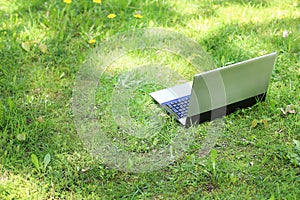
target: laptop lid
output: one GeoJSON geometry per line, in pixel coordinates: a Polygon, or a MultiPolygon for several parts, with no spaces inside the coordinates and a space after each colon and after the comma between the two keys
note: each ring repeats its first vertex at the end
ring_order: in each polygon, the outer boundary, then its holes
{"type": "Polygon", "coordinates": [[[201,113],[209,112],[213,110],[223,108],[227,106],[247,99],[265,94],[267,91],[276,56],[276,52],[245,61],[230,65],[225,67],[219,68],[193,76],[194,77],[188,112],[187,116],[188,120],[194,117],[194,122],[201,113]]]}

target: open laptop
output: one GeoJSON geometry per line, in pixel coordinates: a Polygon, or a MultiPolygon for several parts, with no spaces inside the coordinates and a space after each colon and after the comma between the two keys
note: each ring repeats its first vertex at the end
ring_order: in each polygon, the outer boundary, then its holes
{"type": "Polygon", "coordinates": [[[215,119],[231,113],[241,108],[249,107],[255,104],[259,101],[264,101],[267,91],[276,56],[276,52],[248,60],[202,73],[195,75],[192,82],[178,85],[151,93],[150,94],[167,112],[173,116],[183,125],[187,127],[191,126],[193,124],[197,124],[215,119]]]}

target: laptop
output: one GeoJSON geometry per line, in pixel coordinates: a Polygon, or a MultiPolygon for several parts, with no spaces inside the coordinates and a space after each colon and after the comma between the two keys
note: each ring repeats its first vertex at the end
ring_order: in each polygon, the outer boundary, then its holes
{"type": "Polygon", "coordinates": [[[177,119],[183,126],[188,127],[192,125],[196,125],[203,122],[213,120],[229,114],[239,109],[249,107],[255,104],[259,101],[264,101],[265,99],[276,57],[276,52],[244,61],[198,74],[194,76],[193,81],[150,93],[151,97],[159,104],[171,115],[177,119]]]}

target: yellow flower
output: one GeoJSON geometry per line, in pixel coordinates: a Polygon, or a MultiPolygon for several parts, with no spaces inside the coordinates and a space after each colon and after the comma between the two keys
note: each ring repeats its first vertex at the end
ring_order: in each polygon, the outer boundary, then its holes
{"type": "Polygon", "coordinates": [[[90,44],[92,44],[96,43],[96,40],[95,39],[91,39],[87,42],[90,44]]]}
{"type": "Polygon", "coordinates": [[[116,14],[109,14],[107,17],[111,19],[115,18],[116,16],[116,14]]]}
{"type": "Polygon", "coordinates": [[[139,19],[143,18],[141,14],[134,14],[133,16],[138,19],[139,19]]]}
{"type": "Polygon", "coordinates": [[[72,0],[63,0],[65,4],[66,3],[68,4],[72,3],[72,0]]]}
{"type": "Polygon", "coordinates": [[[93,0],[94,3],[99,3],[100,5],[101,1],[102,0],[93,0]]]}

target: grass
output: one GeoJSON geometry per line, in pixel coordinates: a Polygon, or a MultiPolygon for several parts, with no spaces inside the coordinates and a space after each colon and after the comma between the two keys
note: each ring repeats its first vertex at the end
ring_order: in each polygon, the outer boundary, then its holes
{"type": "MultiPolygon", "coordinates": [[[[300,2],[296,0],[270,1],[259,0],[251,1],[206,0],[162,1],[149,0],[145,1],[126,1],[106,0],[99,4],[88,1],[74,1],[70,4],[66,4],[62,1],[14,1],[0,0],[0,135],[0,199],[226,199],[298,199],[300,195],[300,125],[299,121],[300,85],[300,2]],[[103,160],[93,157],[77,135],[72,108],[73,89],[77,74],[85,61],[89,59],[92,51],[102,42],[118,33],[150,27],[159,27],[178,32],[196,41],[212,56],[215,66],[221,66],[276,51],[278,55],[272,76],[266,102],[260,103],[251,108],[241,110],[225,118],[225,123],[211,153],[203,158],[198,157],[199,150],[208,131],[209,123],[202,124],[194,130],[193,140],[185,154],[180,154],[176,161],[156,171],[140,173],[125,172],[110,168],[103,160]],[[144,17],[138,20],[132,15],[139,13],[144,17]],[[112,13],[117,15],[112,20],[106,17],[112,13]],[[96,44],[89,44],[90,39],[96,39],[96,44]],[[288,36],[282,37],[286,29],[288,36]]],[[[112,63],[99,79],[99,86],[96,92],[97,119],[104,133],[126,150],[141,153],[154,152],[173,142],[181,128],[174,120],[158,110],[148,93],[172,84],[179,80],[191,80],[195,70],[187,60],[171,53],[150,49],[144,51],[138,50],[131,52],[112,63]],[[131,123],[144,130],[140,135],[129,135],[133,132],[120,128],[113,118],[111,102],[118,102],[117,93],[122,81],[127,73],[134,73],[130,80],[135,88],[129,88],[132,95],[126,96],[128,105],[128,116],[132,119],[131,123]],[[164,73],[165,69],[176,73],[170,76],[169,82],[148,82],[141,84],[133,80],[143,80],[143,75],[155,76],[157,72],[164,73]],[[164,124],[154,124],[153,113],[157,115],[164,124]],[[139,67],[150,63],[152,68],[139,67]],[[161,65],[155,68],[153,63],[161,65]]],[[[121,103],[118,109],[124,109],[121,103]]]]}

